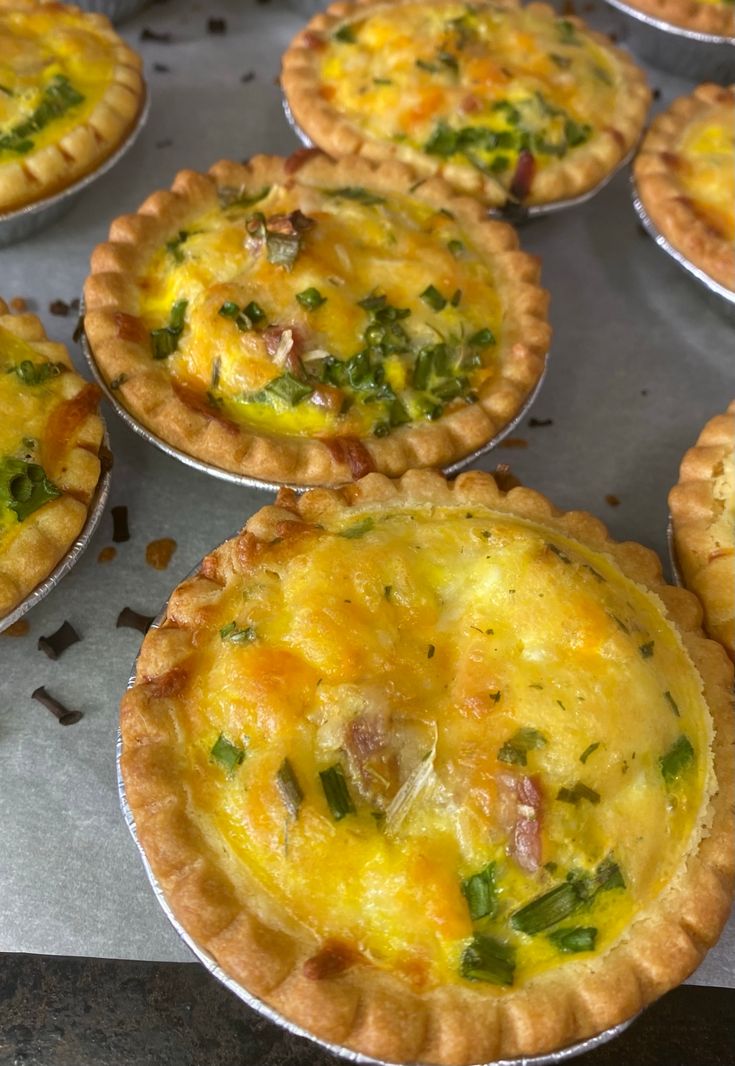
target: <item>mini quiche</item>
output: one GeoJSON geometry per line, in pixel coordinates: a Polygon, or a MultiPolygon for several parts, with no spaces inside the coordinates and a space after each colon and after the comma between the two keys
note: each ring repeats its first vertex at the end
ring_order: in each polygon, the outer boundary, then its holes
{"type": "Polygon", "coordinates": [[[452,464],[486,444],[512,421],[541,379],[549,337],[546,294],[538,287],[539,262],[519,251],[514,231],[507,224],[486,221],[477,202],[455,197],[440,179],[415,185],[415,175],[399,163],[375,166],[357,159],[335,163],[318,153],[303,151],[285,160],[261,155],[245,166],[220,162],[207,176],[182,171],[170,192],[155,193],[136,214],[113,222],[109,242],[95,249],[85,291],[85,329],[97,364],[109,387],[136,420],[173,447],[221,469],[264,480],[297,485],[341,484],[373,470],[398,475],[411,466],[452,464]]]}
{"type": "Polygon", "coordinates": [[[487,205],[547,205],[581,196],[605,181],[635,145],[643,127],[650,97],[643,73],[628,56],[575,18],[559,17],[548,5],[479,2],[470,4],[439,0],[384,2],[358,0],[352,4],[338,3],[315,17],[295,39],[283,58],[282,85],[294,120],[315,144],[337,157],[355,153],[375,159],[396,158],[409,163],[423,176],[439,173],[455,188],[476,196],[487,205]]]}
{"type": "Polygon", "coordinates": [[[0,214],[43,199],[65,187],[95,168],[116,149],[130,131],[140,111],[144,94],[140,58],[116,35],[106,17],[85,13],[74,7],[38,0],[0,0],[0,214]]]}
{"type": "Polygon", "coordinates": [[[695,597],[662,583],[657,557],[638,545],[610,543],[600,522],[583,513],[560,514],[542,497],[522,487],[503,494],[489,474],[463,474],[452,487],[433,471],[412,471],[397,484],[375,473],[341,491],[283,492],[173,593],[163,625],[146,637],[122,711],[122,773],[139,840],[172,913],[196,944],[248,993],[312,1036],[388,1062],[482,1063],[561,1048],[621,1022],[690,973],[716,939],[730,908],[733,868],[731,665],[720,647],[702,636],[695,597]]]}
{"type": "Polygon", "coordinates": [[[64,345],[50,342],[39,320],[31,314],[12,315],[0,299],[0,621],[46,577],[75,541],[83,526],[100,474],[100,449],[104,428],[97,413],[99,389],[76,375],[64,345]]]}
{"type": "Polygon", "coordinates": [[[654,120],[634,164],[635,184],[644,208],[662,235],[697,268],[726,288],[735,291],[735,89],[706,84],[700,86],[689,96],[680,98],[654,120]]]}
{"type": "Polygon", "coordinates": [[[703,34],[726,37],[735,37],[735,10],[732,0],[625,0],[631,7],[647,15],[673,26],[703,34]]]}
{"type": "Polygon", "coordinates": [[[712,418],[703,429],[695,446],[686,453],[681,464],[679,481],[669,494],[669,502],[677,563],[687,587],[697,593],[704,607],[705,629],[724,645],[731,658],[735,659],[735,399],[725,413],[712,418]]]}

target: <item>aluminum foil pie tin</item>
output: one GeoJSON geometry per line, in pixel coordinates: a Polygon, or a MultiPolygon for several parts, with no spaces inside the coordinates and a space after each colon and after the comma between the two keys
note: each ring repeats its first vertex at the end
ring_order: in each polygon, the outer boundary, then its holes
{"type": "Polygon", "coordinates": [[[674,584],[680,587],[686,587],[677,556],[672,518],[669,514],[667,526],[667,546],[672,575],[674,584]]]}
{"type": "MultiPolygon", "coordinates": [[[[284,487],[292,488],[297,491],[304,491],[308,488],[326,486],[307,486],[267,480],[230,471],[211,463],[195,458],[165,441],[141,423],[121,402],[104,378],[97,364],[86,334],[82,331],[80,344],[92,374],[119,416],[126,424],[144,439],[172,457],[192,468],[221,480],[246,487],[275,492],[284,487]]],[[[549,356],[547,352],[546,364],[539,379],[519,410],[511,420],[503,426],[493,438],[480,448],[443,469],[445,475],[452,476],[471,465],[498,445],[528,413],[545,379],[549,356]]],[[[83,303],[80,310],[83,317],[84,309],[83,303]]]]}
{"type": "MultiPolygon", "coordinates": [[[[139,838],[134,817],[128,802],[121,766],[123,747],[122,736],[118,730],[116,746],[116,767],[119,802],[124,819],[141,857],[146,875],[161,908],[181,939],[211,974],[250,1008],[293,1035],[302,1037],[349,1062],[374,1066],[401,1066],[364,1055],[351,1049],[322,1040],[295,1024],[258,998],[223,971],[214,958],[192,939],[172,912],[161,886],[151,868],[139,838]]],[[[570,1060],[610,1041],[625,1031],[638,1015],[590,1038],[553,1052],[510,1059],[495,1060],[476,1066],[549,1066],[570,1060]]],[[[166,604],[151,625],[151,629],[159,627],[165,618],[168,604],[166,604]]],[[[137,663],[137,656],[126,688],[130,689],[134,686],[137,663]]],[[[199,571],[201,563],[193,569],[184,580],[188,579],[199,571]]],[[[410,1066],[432,1066],[427,1063],[411,1063],[410,1066]]]]}
{"type": "MultiPolygon", "coordinates": [[[[42,581],[8,614],[0,619],[0,633],[17,621],[54,589],[61,580],[73,567],[87,547],[101,519],[109,493],[111,477],[111,465],[103,462],[100,477],[93,495],[85,523],[75,541],[46,578],[42,581]]],[[[110,443],[108,433],[103,421],[103,436],[101,453],[108,452],[110,443]]]]}
{"type": "MultiPolygon", "coordinates": [[[[522,205],[511,205],[507,208],[489,209],[488,213],[491,217],[507,221],[517,225],[529,219],[541,217],[583,204],[591,199],[607,185],[619,171],[629,164],[637,149],[636,144],[601,181],[591,189],[575,197],[556,201],[546,204],[533,205],[526,207],[522,205]]],[[[283,110],[288,123],[305,148],[315,148],[314,144],[297,122],[284,95],[282,101],[283,110]]]]}
{"type": "Polygon", "coordinates": [[[658,68],[679,76],[699,81],[705,80],[726,84],[735,77],[735,37],[708,34],[676,26],[651,16],[620,0],[607,0],[623,17],[625,28],[625,44],[639,56],[658,68]]]}
{"type": "Polygon", "coordinates": [[[61,218],[71,208],[87,187],[114,167],[133,145],[147,121],[150,103],[147,93],[135,124],[123,142],[94,170],[52,196],[11,211],[0,214],[0,248],[23,240],[61,218]]]}
{"type": "Polygon", "coordinates": [[[735,292],[720,284],[695,265],[670,243],[653,222],[639,196],[635,182],[631,179],[633,206],[645,230],[658,246],[665,252],[691,277],[696,281],[710,304],[730,318],[735,319],[735,292]]]}
{"type": "Polygon", "coordinates": [[[86,11],[102,14],[108,17],[114,24],[129,18],[144,8],[149,0],[74,0],[75,5],[86,11]]]}

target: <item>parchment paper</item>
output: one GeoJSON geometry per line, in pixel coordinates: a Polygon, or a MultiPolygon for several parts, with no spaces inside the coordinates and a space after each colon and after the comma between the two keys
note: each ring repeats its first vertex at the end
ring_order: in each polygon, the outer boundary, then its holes
{"type": "MultiPolygon", "coordinates": [[[[131,536],[111,563],[97,563],[98,552],[111,543],[112,524],[108,513],[87,552],[68,577],[27,616],[32,631],[23,638],[0,637],[0,950],[166,961],[191,959],[158,907],[118,808],[114,759],[117,707],[141,638],[136,631],[114,627],[123,605],[153,616],[176,584],[208,550],[235,531],[270,496],[219,482],[170,459],[135,435],[106,408],[115,459],[110,504],[129,508],[131,536]],[[54,663],[35,648],[38,636],[52,632],[67,618],[84,638],[54,663]],[[29,696],[39,684],[85,715],[80,724],[64,729],[29,696]],[[145,563],[146,544],[165,535],[179,544],[168,570],[159,573],[145,563]]],[[[548,377],[531,415],[554,424],[531,429],[527,420],[514,432],[528,447],[501,448],[480,463],[486,470],[507,461],[526,483],[548,494],[560,507],[588,509],[603,518],[617,538],[639,540],[666,556],[667,491],[676,480],[680,458],[706,421],[735,395],[732,327],[706,301],[694,283],[640,232],[630,202],[627,174],[621,174],[590,203],[527,225],[520,234],[524,248],[543,257],[543,281],[552,293],[553,348],[548,377]],[[619,507],[605,502],[609,493],[619,498],[619,507]]],[[[48,315],[49,301],[79,296],[92,247],[106,236],[110,219],[137,206],[153,189],[167,187],[179,168],[205,169],[220,157],[245,158],[260,151],[287,153],[298,146],[282,114],[276,78],[280,54],[303,19],[286,6],[222,0],[215,5],[173,0],[148,9],[121,30],[144,54],[152,102],[149,124],[128,156],[94,186],[65,219],[21,245],[0,250],[0,295],[30,297],[53,337],[67,342],[84,373],[81,355],[70,339],[76,320],[48,315]],[[173,35],[172,44],[139,41],[143,26],[173,35]],[[208,17],[226,18],[226,36],[207,34],[208,17]]],[[[735,987],[735,921],[691,980],[735,987]]],[[[692,83],[651,71],[651,83],[662,92],[657,108],[692,88],[692,83]]],[[[608,9],[585,14],[605,29],[619,24],[608,9]]]]}

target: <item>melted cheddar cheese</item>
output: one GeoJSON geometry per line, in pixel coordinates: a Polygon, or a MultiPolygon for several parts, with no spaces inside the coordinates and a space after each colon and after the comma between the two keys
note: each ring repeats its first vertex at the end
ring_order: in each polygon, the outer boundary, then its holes
{"type": "Polygon", "coordinates": [[[87,120],[99,103],[113,79],[115,60],[109,36],[103,36],[93,21],[79,11],[49,5],[49,9],[0,10],[0,165],[14,163],[31,153],[58,142],[73,129],[87,120]]]}
{"type": "Polygon", "coordinates": [[[246,867],[292,919],[421,989],[470,980],[492,989],[521,984],[543,970],[607,949],[668,884],[692,843],[711,775],[710,728],[699,676],[657,599],[623,575],[610,558],[543,526],[487,509],[401,507],[353,512],[278,539],[253,557],[246,575],[234,577],[198,639],[180,725],[189,809],[232,864],[246,867]]]}
{"type": "Polygon", "coordinates": [[[322,97],[372,139],[409,147],[494,178],[520,200],[527,196],[534,170],[550,166],[588,142],[614,116],[625,88],[615,57],[569,20],[551,17],[549,10],[506,8],[489,5],[399,3],[379,8],[365,17],[346,21],[332,36],[321,54],[320,76],[322,97]]]}
{"type": "Polygon", "coordinates": [[[154,254],[139,282],[141,318],[150,333],[152,358],[166,364],[179,395],[239,425],[289,435],[345,434],[382,436],[403,423],[439,417],[445,410],[476,401],[478,388],[498,371],[494,353],[503,328],[503,311],[494,283],[492,264],[478,253],[452,216],[405,197],[384,198],[359,187],[325,191],[276,185],[249,199],[238,198],[232,190],[220,189],[220,206],[190,221],[154,254]]]}
{"type": "Polygon", "coordinates": [[[732,107],[722,104],[687,126],[678,144],[677,159],[677,176],[694,209],[716,233],[731,243],[735,240],[735,115],[732,107]]]}

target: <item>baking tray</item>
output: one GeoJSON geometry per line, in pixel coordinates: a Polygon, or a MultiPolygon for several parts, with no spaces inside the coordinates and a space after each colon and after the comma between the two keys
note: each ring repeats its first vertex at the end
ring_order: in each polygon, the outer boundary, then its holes
{"type": "Polygon", "coordinates": [[[708,34],[676,26],[645,13],[619,0],[605,0],[623,16],[625,27],[625,43],[638,55],[654,66],[677,75],[697,80],[713,81],[727,84],[735,75],[735,38],[725,36],[708,34]]]}
{"type": "MultiPolygon", "coordinates": [[[[128,801],[121,766],[123,748],[122,735],[118,729],[116,745],[116,770],[119,801],[125,822],[139,853],[148,880],[160,906],[179,937],[213,976],[252,1009],[291,1034],[305,1038],[322,1048],[350,1062],[367,1066],[395,1066],[395,1064],[368,1056],[334,1043],[322,1040],[303,1028],[297,1025],[257,997],[222,970],[214,958],[192,939],[173,913],[161,886],[152,870],[138,836],[135,820],[128,801]]],[[[625,1031],[639,1015],[637,1014],[629,1019],[592,1037],[559,1050],[539,1055],[524,1056],[519,1058],[493,1060],[476,1066],[548,1066],[567,1061],[610,1041],[625,1031]]],[[[164,622],[168,606],[167,602],[151,624],[150,630],[157,628],[164,622]]],[[[134,686],[137,666],[137,655],[127,685],[128,690],[134,686]]],[[[190,571],[184,581],[198,573],[201,563],[190,571]]],[[[412,1063],[411,1066],[430,1066],[430,1064],[412,1063]]]]}
{"type": "Polygon", "coordinates": [[[658,246],[672,258],[690,277],[694,279],[710,304],[735,322],[735,292],[723,286],[694,264],[668,241],[666,237],[660,232],[646,210],[639,195],[633,178],[631,176],[631,188],[634,208],[645,230],[658,246]]]}
{"type": "MultiPolygon", "coordinates": [[[[0,634],[16,622],[51,592],[66,574],[70,571],[87,547],[101,519],[109,493],[111,477],[111,462],[103,458],[100,476],[90,506],[84,526],[74,542],[47,577],[36,586],[10,613],[0,619],[0,634]]],[[[103,437],[100,456],[110,455],[110,443],[107,429],[103,422],[103,437]]]]}
{"type": "MultiPolygon", "coordinates": [[[[187,466],[221,480],[246,487],[275,492],[286,486],[300,492],[310,488],[339,486],[308,485],[271,481],[233,472],[189,455],[164,440],[142,424],[122,403],[108,384],[97,365],[87,335],[83,330],[79,340],[87,363],[95,379],[122,420],[146,441],[187,466]]],[[[519,410],[485,445],[443,469],[444,474],[453,476],[487,454],[506,438],[528,413],[540,390],[546,375],[550,353],[547,352],[544,368],[538,380],[519,410]]],[[[82,303],[80,310],[83,320],[84,308],[82,303]]]]}
{"type": "MultiPolygon", "coordinates": [[[[617,173],[628,165],[637,151],[637,142],[607,175],[591,189],[575,197],[544,204],[527,206],[510,202],[506,207],[488,209],[488,215],[493,218],[511,222],[516,225],[534,218],[541,218],[586,203],[600,192],[615,177],[617,173]]],[[[286,120],[304,147],[309,149],[317,147],[296,121],[285,95],[282,95],[282,104],[286,120]]]]}
{"type": "Polygon", "coordinates": [[[87,188],[114,167],[134,144],[146,123],[150,107],[150,97],[147,91],[142,106],[134,126],[125,139],[112,154],[105,159],[97,168],[55,194],[10,212],[0,213],[0,248],[23,240],[61,218],[76,202],[87,188]]]}

